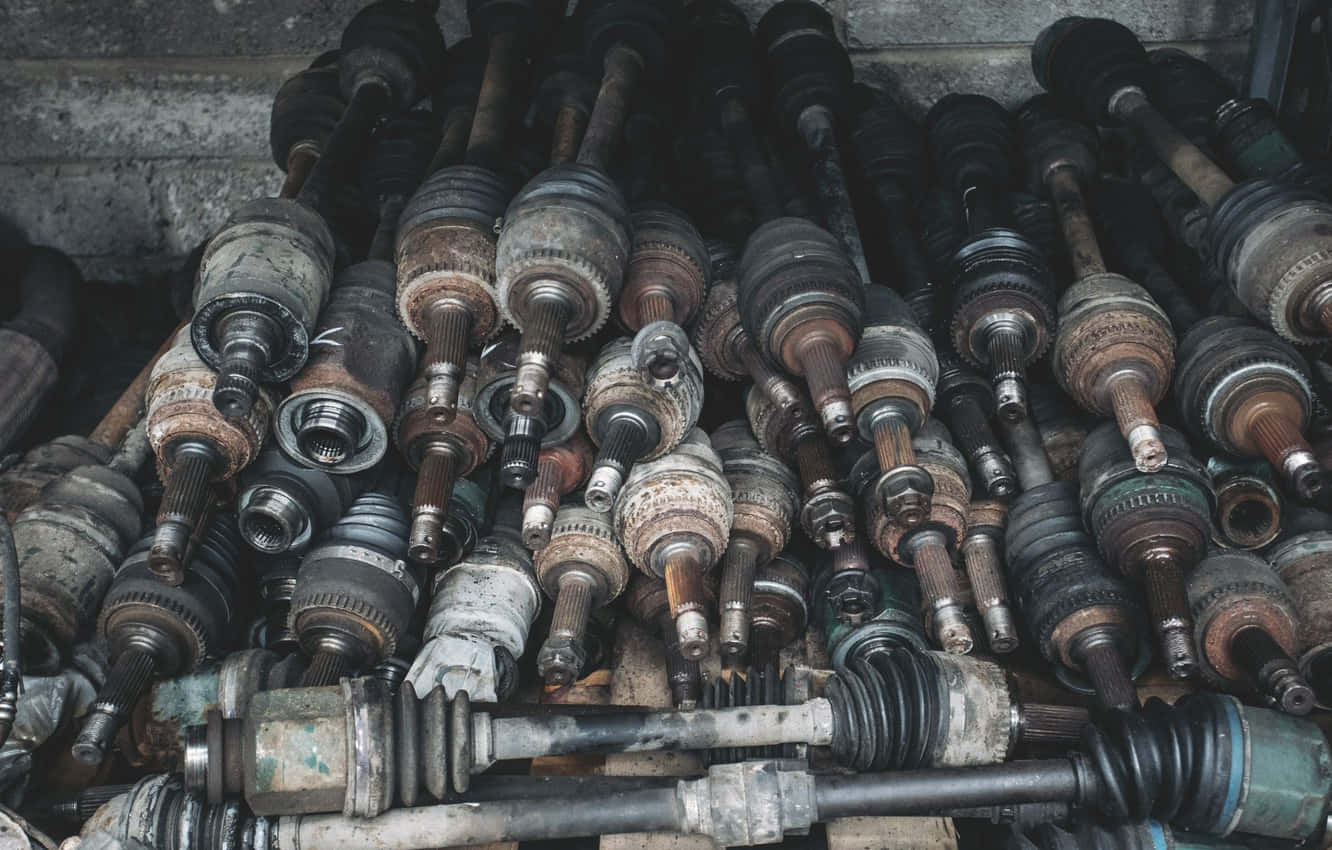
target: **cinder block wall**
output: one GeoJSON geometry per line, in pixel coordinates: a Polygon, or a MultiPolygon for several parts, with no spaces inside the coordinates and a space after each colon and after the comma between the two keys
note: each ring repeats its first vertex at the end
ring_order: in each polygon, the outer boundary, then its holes
{"type": "MultiPolygon", "coordinates": [[[[20,223],[33,241],[57,246],[77,258],[90,279],[137,280],[171,267],[243,200],[277,190],[281,177],[268,156],[267,133],[270,99],[284,78],[336,43],[341,27],[363,3],[359,0],[8,0],[0,5],[0,213],[20,223]]],[[[1066,14],[1115,16],[1153,45],[1170,44],[1201,54],[1237,77],[1244,59],[1252,6],[1240,0],[829,0],[829,6],[854,57],[859,80],[888,88],[921,110],[948,91],[977,91],[1014,105],[1037,90],[1030,73],[1028,47],[1039,29],[1066,14]]],[[[464,0],[443,0],[439,18],[449,44],[467,34],[464,0]]],[[[755,23],[771,0],[740,0],[755,23]]]]}

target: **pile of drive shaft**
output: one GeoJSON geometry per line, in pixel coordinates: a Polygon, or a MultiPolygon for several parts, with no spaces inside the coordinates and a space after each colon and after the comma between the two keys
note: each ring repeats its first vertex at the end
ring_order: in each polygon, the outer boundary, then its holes
{"type": "MultiPolygon", "coordinates": [[[[1314,719],[1332,706],[1332,516],[1322,482],[1331,462],[1332,170],[1297,151],[1265,102],[1241,98],[1201,60],[1144,46],[1113,20],[1064,18],[1040,33],[1031,56],[1043,93],[1012,111],[980,94],[948,94],[923,115],[860,83],[826,9],[811,0],[780,0],[753,25],[728,0],[585,0],[468,0],[471,38],[446,46],[433,3],[377,0],[348,21],[339,45],[283,84],[272,107],[271,140],[282,191],[241,205],[199,253],[190,313],[94,432],[37,444],[0,473],[6,636],[0,675],[0,782],[16,828],[80,834],[88,850],[317,850],[368,845],[389,850],[653,831],[702,833],[725,845],[766,844],[848,815],[924,815],[1010,824],[1022,847],[1244,846],[1250,840],[1316,844],[1328,829],[1332,751],[1314,719]],[[647,750],[698,751],[707,773],[685,778],[486,775],[494,763],[647,750]],[[652,645],[665,708],[611,706],[604,694],[630,632],[652,645]]],[[[55,251],[24,249],[23,310],[1,329],[0,446],[20,435],[57,379],[78,273],[55,251]]]]}

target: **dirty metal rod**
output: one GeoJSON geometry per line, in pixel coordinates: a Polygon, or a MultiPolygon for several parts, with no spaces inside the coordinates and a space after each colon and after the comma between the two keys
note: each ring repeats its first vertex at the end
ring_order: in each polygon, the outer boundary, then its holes
{"type": "Polygon", "coordinates": [[[820,776],[815,778],[815,797],[819,820],[856,816],[880,816],[911,815],[948,808],[969,808],[1005,804],[1075,801],[1079,794],[1078,773],[1069,759],[1017,761],[1005,764],[954,768],[936,768],[867,774],[820,776]]]}
{"type": "Polygon", "coordinates": [[[532,800],[522,798],[391,810],[372,819],[348,818],[338,814],[284,818],[278,828],[280,846],[327,850],[332,848],[375,847],[384,850],[407,850],[505,842],[569,838],[593,835],[658,831],[682,831],[686,818],[675,788],[614,793],[602,796],[585,795],[532,800]]]}
{"type": "Polygon", "coordinates": [[[665,750],[701,750],[719,747],[760,747],[787,743],[830,744],[832,733],[832,710],[826,699],[814,699],[795,706],[752,706],[741,709],[696,710],[687,712],[613,713],[492,718],[484,714],[473,715],[474,759],[480,767],[496,761],[575,753],[626,752],[665,750]]]}

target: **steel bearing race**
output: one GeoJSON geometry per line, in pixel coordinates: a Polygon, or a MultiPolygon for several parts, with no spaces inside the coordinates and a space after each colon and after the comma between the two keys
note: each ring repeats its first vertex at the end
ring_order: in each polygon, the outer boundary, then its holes
{"type": "Polygon", "coordinates": [[[250,201],[235,211],[221,231],[209,241],[200,262],[199,277],[194,299],[195,313],[190,325],[190,338],[201,359],[212,369],[219,367],[222,358],[214,336],[214,325],[226,314],[239,309],[252,309],[277,322],[281,329],[282,347],[271,355],[259,379],[267,384],[290,380],[304,365],[308,352],[309,337],[331,287],[335,250],[333,237],[322,216],[295,200],[264,198],[250,201]]]}
{"type": "Polygon", "coordinates": [[[1264,180],[1253,180],[1238,184],[1221,199],[1212,213],[1204,237],[1216,268],[1222,270],[1235,294],[1254,315],[1260,317],[1284,338],[1300,344],[1320,343],[1332,338],[1332,332],[1319,324],[1316,305],[1305,305],[1316,288],[1327,292],[1321,301],[1332,302],[1332,242],[1327,235],[1332,229],[1332,205],[1308,190],[1264,180]]]}
{"type": "Polygon", "coordinates": [[[403,322],[417,339],[431,335],[427,317],[435,301],[454,301],[465,305],[472,317],[469,343],[475,347],[491,337],[500,324],[497,293],[495,287],[495,258],[498,227],[511,192],[506,181],[497,173],[477,166],[461,165],[445,168],[429,176],[404,207],[398,229],[395,252],[397,271],[397,311],[403,322]]]}
{"type": "Polygon", "coordinates": [[[607,322],[612,304],[618,298],[631,249],[630,219],[626,202],[615,183],[598,169],[569,162],[544,170],[521,189],[508,206],[496,246],[497,304],[506,321],[523,330],[524,304],[532,287],[545,287],[556,281],[564,292],[573,294],[572,310],[563,335],[567,343],[591,336],[607,322]]]}
{"type": "MultiPolygon", "coordinates": [[[[472,412],[477,424],[495,443],[502,443],[506,436],[505,422],[509,414],[509,393],[516,379],[516,365],[521,339],[516,333],[504,332],[482,350],[476,378],[476,393],[471,403],[472,412]]],[[[586,366],[582,356],[563,351],[552,362],[552,372],[545,403],[547,429],[540,443],[542,449],[566,443],[578,430],[581,420],[581,400],[585,390],[586,366]]]]}

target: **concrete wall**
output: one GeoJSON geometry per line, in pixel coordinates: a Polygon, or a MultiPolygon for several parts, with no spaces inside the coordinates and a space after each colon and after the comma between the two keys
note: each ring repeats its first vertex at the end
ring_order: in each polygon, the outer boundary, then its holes
{"type": "MultiPolygon", "coordinates": [[[[341,27],[361,5],[361,0],[7,0],[0,9],[0,212],[21,224],[33,241],[55,245],[77,257],[89,277],[112,280],[138,279],[171,266],[241,201],[276,190],[281,181],[267,150],[268,109],[280,81],[336,42],[341,27]]],[[[830,0],[829,6],[854,57],[859,79],[888,88],[923,109],[947,91],[980,91],[1013,105],[1037,90],[1029,69],[1028,46],[1042,26],[1066,14],[1115,16],[1153,44],[1169,43],[1200,53],[1237,77],[1244,55],[1252,6],[1231,0],[830,0]]],[[[450,44],[467,33],[463,0],[444,0],[438,17],[450,44]]],[[[741,0],[754,23],[769,1],[741,0]]]]}

